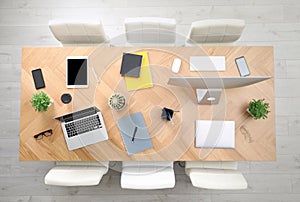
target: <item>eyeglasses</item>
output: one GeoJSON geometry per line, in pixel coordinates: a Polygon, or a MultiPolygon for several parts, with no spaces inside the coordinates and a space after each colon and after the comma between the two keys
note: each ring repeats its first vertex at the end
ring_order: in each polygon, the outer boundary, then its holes
{"type": "Polygon", "coordinates": [[[251,135],[245,126],[241,126],[240,128],[240,132],[244,135],[244,138],[248,143],[252,143],[253,142],[252,139],[251,135]]]}
{"type": "Polygon", "coordinates": [[[48,137],[52,135],[53,133],[52,129],[50,129],[45,131],[44,131],[36,135],[34,135],[34,137],[36,140],[40,140],[44,137],[42,136],[48,137]]]}

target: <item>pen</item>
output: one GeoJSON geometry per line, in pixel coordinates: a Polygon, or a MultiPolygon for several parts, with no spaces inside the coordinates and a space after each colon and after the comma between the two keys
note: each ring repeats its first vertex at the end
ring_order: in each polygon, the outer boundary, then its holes
{"type": "Polygon", "coordinates": [[[173,125],[174,123],[170,114],[171,113],[167,113],[170,120],[173,125]]]}
{"type": "Polygon", "coordinates": [[[134,141],[137,130],[137,127],[135,127],[132,139],[132,144],[134,141]]]}

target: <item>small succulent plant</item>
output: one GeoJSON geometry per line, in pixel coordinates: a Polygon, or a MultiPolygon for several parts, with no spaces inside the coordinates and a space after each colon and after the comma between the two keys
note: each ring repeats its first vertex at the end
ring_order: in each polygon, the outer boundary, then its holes
{"type": "Polygon", "coordinates": [[[257,100],[253,99],[252,102],[251,100],[247,109],[248,112],[252,115],[255,120],[260,119],[266,119],[268,114],[270,111],[268,110],[270,106],[269,107],[269,103],[264,102],[264,99],[259,99],[257,100]]]}
{"type": "Polygon", "coordinates": [[[32,103],[32,105],[36,111],[40,112],[43,111],[47,111],[50,104],[51,103],[51,99],[49,97],[46,93],[42,91],[42,92],[35,94],[32,95],[32,98],[30,102],[32,103]]]}

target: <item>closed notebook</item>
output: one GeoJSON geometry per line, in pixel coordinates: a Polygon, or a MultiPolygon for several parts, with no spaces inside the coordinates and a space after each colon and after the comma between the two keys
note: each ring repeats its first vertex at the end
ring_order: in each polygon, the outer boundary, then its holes
{"type": "Polygon", "coordinates": [[[196,123],[196,144],[195,142],[196,147],[209,148],[235,148],[235,122],[233,121],[225,121],[197,120],[196,123]]]}
{"type": "Polygon", "coordinates": [[[123,117],[117,120],[117,124],[121,134],[123,141],[124,144],[127,151],[128,155],[132,155],[143,151],[148,149],[153,148],[153,146],[152,141],[148,132],[148,129],[145,123],[143,116],[141,112],[136,112],[138,113],[131,114],[123,117]],[[132,141],[132,140],[134,133],[136,126],[137,128],[135,135],[134,141],[132,141]]]}
{"type": "Polygon", "coordinates": [[[142,56],[140,55],[132,54],[128,53],[124,53],[123,55],[121,67],[120,74],[123,76],[139,77],[140,76],[140,72],[142,63],[142,56]]]}
{"type": "Polygon", "coordinates": [[[125,76],[126,87],[128,91],[146,88],[149,88],[153,86],[152,81],[150,69],[149,65],[149,61],[147,52],[136,52],[133,54],[141,55],[143,59],[142,60],[142,65],[139,78],[129,77],[125,76]]]}

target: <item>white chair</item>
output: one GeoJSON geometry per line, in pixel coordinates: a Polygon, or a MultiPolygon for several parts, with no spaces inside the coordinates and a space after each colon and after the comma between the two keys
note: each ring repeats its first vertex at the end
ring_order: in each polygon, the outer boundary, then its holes
{"type": "Polygon", "coordinates": [[[144,190],[159,189],[173,188],[175,185],[175,176],[173,168],[173,162],[123,162],[122,164],[121,183],[121,187],[125,189],[140,189],[144,190]]]}
{"type": "Polygon", "coordinates": [[[56,162],[56,166],[49,171],[46,175],[44,180],[46,185],[67,186],[89,186],[98,185],[102,178],[102,176],[108,172],[108,162],[56,162]]]}
{"type": "Polygon", "coordinates": [[[199,44],[214,43],[227,43],[237,41],[240,37],[245,26],[245,22],[244,20],[232,19],[208,19],[210,20],[205,20],[197,21],[192,23],[191,26],[187,39],[187,45],[199,44]]]}
{"type": "Polygon", "coordinates": [[[237,167],[237,162],[186,162],[185,169],[185,173],[189,176],[192,183],[195,187],[207,189],[226,190],[236,190],[247,189],[247,182],[243,175],[240,172],[236,171],[237,167]]]}
{"type": "Polygon", "coordinates": [[[125,24],[126,38],[128,43],[132,45],[159,45],[174,46],[176,39],[176,20],[168,18],[148,17],[138,17],[134,18],[125,18],[125,24]]]}
{"type": "Polygon", "coordinates": [[[57,40],[60,41],[63,46],[85,45],[89,46],[94,45],[98,45],[108,43],[109,38],[107,36],[104,31],[101,21],[69,21],[51,20],[53,21],[49,21],[49,27],[51,31],[57,40]]]}

